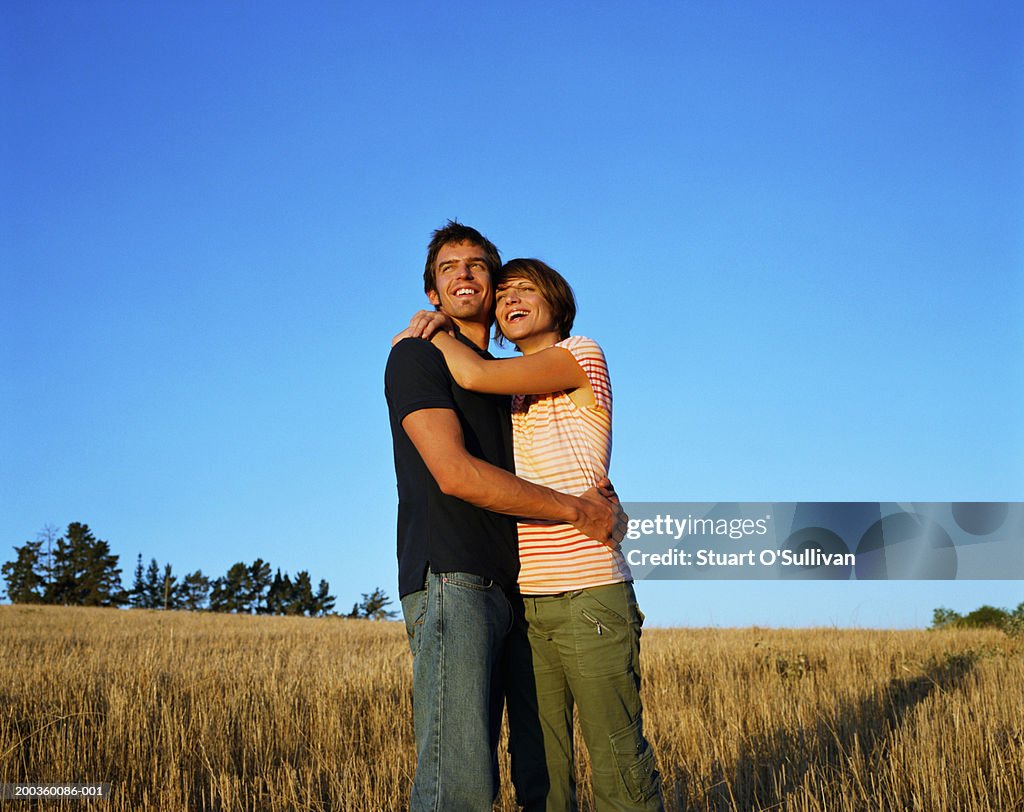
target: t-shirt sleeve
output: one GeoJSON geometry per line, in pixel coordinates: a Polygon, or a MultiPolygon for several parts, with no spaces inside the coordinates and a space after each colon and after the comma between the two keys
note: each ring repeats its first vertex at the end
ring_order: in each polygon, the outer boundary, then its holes
{"type": "Polygon", "coordinates": [[[407,338],[395,345],[391,350],[385,370],[385,395],[392,410],[399,421],[414,411],[430,408],[456,408],[451,389],[451,379],[442,355],[430,342],[416,338],[407,338]]]}
{"type": "Polygon", "coordinates": [[[571,352],[586,375],[594,393],[596,405],[604,409],[610,414],[612,410],[612,396],[610,380],[606,361],[603,351],[596,341],[582,336],[572,336],[561,341],[556,345],[563,347],[571,352]]]}

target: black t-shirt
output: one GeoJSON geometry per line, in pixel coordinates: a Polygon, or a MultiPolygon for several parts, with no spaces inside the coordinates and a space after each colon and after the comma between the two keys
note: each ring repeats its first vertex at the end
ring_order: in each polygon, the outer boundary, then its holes
{"type": "MultiPolygon", "coordinates": [[[[454,381],[441,352],[429,342],[421,339],[405,339],[392,348],[385,372],[385,394],[389,408],[399,498],[398,525],[399,596],[422,589],[428,565],[435,572],[467,572],[494,580],[510,595],[514,589],[519,570],[515,518],[494,513],[442,493],[402,426],[402,420],[417,409],[450,408],[458,415],[468,453],[512,473],[514,466],[508,396],[480,394],[464,390],[454,381]]],[[[492,357],[460,335],[460,340],[487,359],[492,357]]]]}

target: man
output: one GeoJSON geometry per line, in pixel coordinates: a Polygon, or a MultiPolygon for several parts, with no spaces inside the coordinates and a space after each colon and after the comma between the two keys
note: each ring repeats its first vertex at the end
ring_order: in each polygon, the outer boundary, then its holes
{"type": "MultiPolygon", "coordinates": [[[[418,763],[410,803],[410,810],[490,810],[497,791],[497,744],[502,698],[497,672],[506,635],[511,627],[518,562],[515,515],[567,522],[591,537],[611,543],[621,540],[625,519],[617,504],[595,489],[575,498],[514,477],[508,397],[467,392],[455,383],[440,352],[428,342],[410,338],[394,345],[385,371],[385,390],[391,422],[399,497],[398,536],[399,590],[413,657],[413,704],[418,763]]],[[[423,286],[431,303],[453,319],[460,340],[485,357],[494,306],[493,277],[502,265],[496,247],[476,230],[450,220],[429,242],[423,286]]]]}

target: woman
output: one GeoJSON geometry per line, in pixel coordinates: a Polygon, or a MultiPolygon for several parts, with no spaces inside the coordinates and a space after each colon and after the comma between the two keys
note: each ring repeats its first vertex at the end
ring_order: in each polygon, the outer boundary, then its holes
{"type": "MultiPolygon", "coordinates": [[[[568,524],[527,520],[518,523],[520,563],[519,587],[525,603],[524,621],[509,647],[513,650],[508,698],[513,775],[519,799],[527,809],[575,809],[572,727],[574,701],[579,706],[581,727],[592,763],[594,793],[598,809],[662,809],[653,753],[643,734],[639,684],[639,644],[642,616],[637,607],[629,568],[621,552],[586,536],[568,524]]],[[[516,472],[521,478],[578,496],[607,475],[611,448],[611,389],[603,351],[593,339],[569,335],[577,311],[573,291],[560,274],[538,259],[514,259],[504,265],[496,286],[496,339],[512,341],[523,356],[510,359],[485,360],[448,334],[451,325],[443,314],[423,310],[413,318],[407,335],[427,337],[441,350],[458,385],[485,393],[513,393],[512,414],[516,472]]]]}

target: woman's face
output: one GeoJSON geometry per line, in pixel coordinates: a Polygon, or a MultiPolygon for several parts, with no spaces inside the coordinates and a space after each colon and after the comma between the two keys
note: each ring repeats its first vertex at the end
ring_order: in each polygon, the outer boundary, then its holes
{"type": "MultiPolygon", "coordinates": [[[[503,281],[499,286],[496,293],[496,319],[503,335],[515,344],[519,344],[521,339],[533,337],[545,333],[555,333],[555,324],[550,306],[533,281],[525,278],[512,277],[503,281]]],[[[556,332],[555,341],[559,340],[556,332]]]]}

